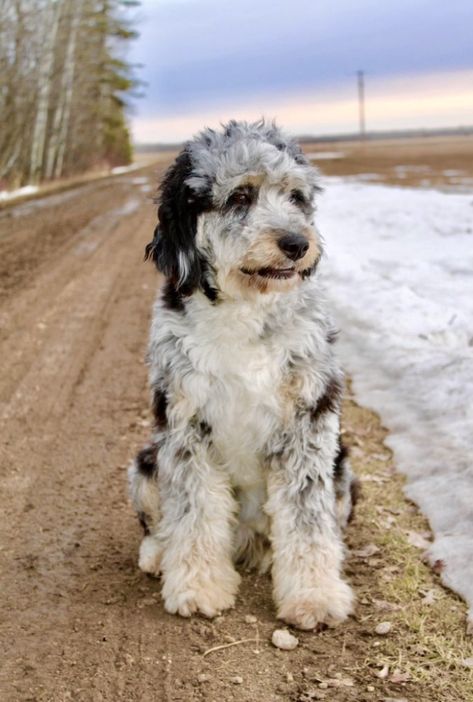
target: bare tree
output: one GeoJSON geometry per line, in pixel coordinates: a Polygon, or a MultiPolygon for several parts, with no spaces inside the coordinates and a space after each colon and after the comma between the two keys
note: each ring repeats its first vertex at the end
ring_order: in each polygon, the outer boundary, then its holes
{"type": "Polygon", "coordinates": [[[39,84],[37,107],[33,130],[30,166],[30,180],[35,182],[41,179],[47,134],[47,127],[49,107],[49,101],[53,78],[53,71],[57,32],[61,8],[61,0],[51,0],[47,13],[47,26],[51,28],[45,35],[45,43],[43,53],[41,58],[38,78],[39,84]]]}
{"type": "Polygon", "coordinates": [[[61,77],[59,95],[54,115],[49,144],[45,175],[47,179],[54,176],[58,178],[62,175],[66,142],[69,131],[69,126],[73,91],[74,87],[74,78],[76,59],[76,41],[82,13],[82,0],[70,0],[68,4],[71,15],[71,20],[63,71],[61,77]]]}

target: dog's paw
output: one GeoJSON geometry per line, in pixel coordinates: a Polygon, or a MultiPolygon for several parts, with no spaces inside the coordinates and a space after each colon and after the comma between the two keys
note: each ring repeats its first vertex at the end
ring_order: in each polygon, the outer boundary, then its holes
{"type": "Polygon", "coordinates": [[[143,538],[143,539],[140,545],[138,564],[139,568],[145,573],[153,575],[157,577],[160,575],[160,566],[162,549],[155,537],[148,535],[143,538]]]}
{"type": "Polygon", "coordinates": [[[341,579],[336,579],[309,589],[303,589],[290,595],[281,602],[278,609],[278,618],[282,619],[287,623],[304,630],[311,630],[322,624],[332,627],[344,621],[353,610],[355,598],[351,587],[341,579]]]}
{"type": "Polygon", "coordinates": [[[202,580],[198,578],[191,581],[183,582],[173,588],[168,578],[163,588],[164,607],[168,613],[189,617],[195,613],[200,613],[207,617],[212,618],[218,615],[223,611],[234,606],[235,598],[239,583],[240,577],[237,572],[228,570],[224,577],[212,576],[208,572],[202,580]]]}

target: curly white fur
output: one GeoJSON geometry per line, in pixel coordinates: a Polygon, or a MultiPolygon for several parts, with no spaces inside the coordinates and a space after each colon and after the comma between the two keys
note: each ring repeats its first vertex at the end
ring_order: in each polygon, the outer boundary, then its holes
{"type": "Polygon", "coordinates": [[[151,446],[140,454],[130,470],[131,496],[147,531],[140,550],[140,567],[147,572],[162,573],[162,593],[167,611],[187,616],[198,611],[210,617],[233,605],[240,578],[234,562],[271,570],[278,616],[299,628],[310,629],[320,623],[335,624],[345,619],[353,608],[353,593],[342,577],[343,547],[341,532],[351,510],[352,473],[339,443],[339,406],[342,377],[332,351],[333,332],[315,270],[322,246],[314,221],[315,174],[296,146],[272,125],[232,123],[221,133],[205,131],[186,147],[186,171],[180,180],[177,165],[163,185],[157,248],[169,233],[168,210],[172,213],[176,187],[185,187],[186,203],[206,192],[206,205],[198,214],[187,248],[173,239],[166,250],[177,247],[175,268],[157,253],[158,266],[168,274],[167,288],[159,292],[153,315],[149,349],[150,381],[156,424],[151,446]],[[307,239],[307,252],[295,261],[287,258],[279,242],[289,231],[307,239]],[[197,258],[202,263],[201,282],[186,290],[184,282],[197,258]],[[233,194],[243,187],[252,192],[244,209],[231,205],[233,194]]]}

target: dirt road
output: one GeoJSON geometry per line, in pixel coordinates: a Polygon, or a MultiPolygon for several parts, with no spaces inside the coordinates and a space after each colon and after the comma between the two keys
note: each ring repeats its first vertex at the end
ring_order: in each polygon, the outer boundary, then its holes
{"type": "Polygon", "coordinates": [[[157,281],[152,266],[142,264],[142,253],[154,226],[154,211],[149,197],[156,178],[152,169],[100,182],[0,213],[0,340],[1,502],[3,510],[0,539],[2,652],[1,657],[0,698],[6,702],[67,700],[165,702],[198,700],[250,702],[307,701],[317,699],[371,701],[401,697],[413,702],[464,699],[466,672],[462,662],[468,653],[462,634],[464,605],[442,589],[405,538],[406,529],[425,530],[424,520],[402,499],[400,479],[392,475],[392,460],[376,418],[347,400],[346,423],[348,441],[355,446],[355,464],[365,467],[365,501],[348,536],[353,552],[347,569],[359,598],[356,618],[335,631],[297,634],[301,644],[293,653],[275,650],[269,641],[276,625],[268,579],[245,574],[236,609],[213,622],[198,618],[188,621],[165,614],[159,599],[159,581],[142,576],[135,564],[140,531],[127,499],[125,469],[128,461],[147,438],[149,419],[144,358],[150,309],[157,281]],[[381,638],[374,631],[376,624],[388,618],[393,624],[393,634],[381,638]],[[429,590],[435,593],[429,608],[422,610],[421,600],[429,590]],[[207,654],[208,648],[231,643],[237,644],[207,654]],[[437,644],[439,618],[442,622],[442,641],[437,644]],[[447,640],[449,655],[439,653],[447,640]]]}

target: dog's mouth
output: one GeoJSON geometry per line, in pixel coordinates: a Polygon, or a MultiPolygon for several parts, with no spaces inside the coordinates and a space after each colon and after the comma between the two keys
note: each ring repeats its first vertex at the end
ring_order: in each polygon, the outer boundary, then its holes
{"type": "Polygon", "coordinates": [[[240,271],[246,275],[251,276],[257,275],[264,278],[275,279],[288,279],[296,275],[298,273],[294,267],[279,268],[263,267],[265,268],[251,270],[246,268],[241,268],[240,271]]]}

